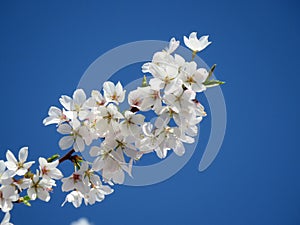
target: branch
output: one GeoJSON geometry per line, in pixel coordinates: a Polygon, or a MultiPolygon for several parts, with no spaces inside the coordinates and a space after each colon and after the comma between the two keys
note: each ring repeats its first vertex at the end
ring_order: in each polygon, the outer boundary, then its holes
{"type": "Polygon", "coordinates": [[[76,151],[73,149],[71,150],[65,155],[59,159],[59,164],[67,160],[71,159],[72,154],[76,151]]]}

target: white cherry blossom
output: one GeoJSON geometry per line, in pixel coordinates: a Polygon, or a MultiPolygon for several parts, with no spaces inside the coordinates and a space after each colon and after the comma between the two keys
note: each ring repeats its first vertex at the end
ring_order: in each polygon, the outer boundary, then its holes
{"type": "Polygon", "coordinates": [[[173,36],[173,39],[172,37],[169,43],[169,45],[166,49],[166,52],[169,54],[171,54],[179,47],[180,41],[176,40],[173,36]]]}
{"type": "Polygon", "coordinates": [[[184,37],[184,41],[185,45],[193,51],[197,52],[201,51],[207,47],[207,46],[212,43],[208,41],[208,35],[200,37],[198,40],[197,36],[197,32],[192,32],[189,36],[189,38],[188,39],[185,35],[184,37]]]}
{"type": "Polygon", "coordinates": [[[62,187],[62,191],[66,192],[71,191],[75,189],[81,192],[82,193],[87,193],[89,190],[89,183],[87,179],[87,177],[85,177],[86,167],[83,166],[79,169],[81,170],[76,171],[70,176],[66,178],[61,179],[61,180],[63,183],[62,187]]]}
{"type": "Polygon", "coordinates": [[[62,178],[63,176],[62,172],[60,170],[56,168],[58,166],[59,162],[58,160],[52,161],[54,162],[49,162],[44,158],[40,157],[39,160],[40,173],[43,178],[50,179],[54,179],[58,180],[62,178]]]}
{"type": "Polygon", "coordinates": [[[0,207],[3,212],[9,212],[13,207],[13,202],[17,201],[19,197],[17,191],[14,186],[10,185],[5,185],[0,187],[0,207]]]}
{"type": "Polygon", "coordinates": [[[51,179],[48,179],[44,178],[40,179],[39,174],[35,174],[32,178],[32,181],[30,186],[28,190],[27,189],[27,193],[31,200],[36,200],[34,199],[38,198],[43,201],[47,202],[50,200],[50,196],[49,192],[52,191],[52,187],[55,186],[56,186],[55,181],[51,179]]]}
{"type": "Polygon", "coordinates": [[[77,152],[81,152],[83,151],[85,147],[85,143],[83,137],[83,135],[85,130],[83,130],[81,125],[79,121],[77,120],[75,120],[69,123],[65,123],[60,125],[57,130],[59,133],[68,135],[61,138],[59,142],[59,145],[62,150],[65,150],[73,146],[74,150],[77,152]]]}
{"type": "Polygon", "coordinates": [[[18,158],[19,160],[16,159],[13,153],[9,150],[7,150],[6,156],[7,160],[5,163],[6,166],[8,170],[14,171],[17,175],[21,176],[25,174],[32,165],[33,163],[34,165],[34,161],[26,162],[28,155],[28,147],[24,147],[19,150],[18,158]]]}
{"type": "Polygon", "coordinates": [[[104,96],[106,101],[109,102],[113,102],[117,104],[118,104],[124,101],[125,97],[125,92],[127,91],[124,91],[122,86],[120,82],[117,83],[117,85],[113,85],[115,84],[107,80],[107,82],[104,82],[103,86],[104,96]]]}
{"type": "Polygon", "coordinates": [[[68,202],[72,203],[75,208],[77,208],[81,206],[84,195],[79,191],[75,190],[71,192],[66,196],[64,203],[63,201],[62,205],[63,207],[65,203],[68,202]]]}
{"type": "Polygon", "coordinates": [[[141,126],[144,122],[145,117],[143,115],[134,113],[130,111],[125,111],[124,115],[124,119],[120,124],[120,129],[123,135],[126,136],[130,136],[128,135],[134,136],[138,136],[140,133],[141,129],[140,124],[141,126]]]}

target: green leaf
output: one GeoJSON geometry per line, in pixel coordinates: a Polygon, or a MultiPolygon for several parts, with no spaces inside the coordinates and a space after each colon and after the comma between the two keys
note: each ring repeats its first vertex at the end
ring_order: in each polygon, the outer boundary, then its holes
{"type": "Polygon", "coordinates": [[[27,201],[31,200],[29,196],[27,195],[23,197],[24,202],[25,201],[27,201]]]}
{"type": "Polygon", "coordinates": [[[209,72],[208,76],[205,82],[209,80],[213,73],[217,65],[215,63],[211,68],[209,72]]]}
{"type": "Polygon", "coordinates": [[[61,156],[58,154],[54,154],[54,155],[50,157],[47,159],[48,163],[52,162],[59,158],[61,156]]]}
{"type": "Polygon", "coordinates": [[[217,80],[206,80],[203,84],[207,87],[212,87],[224,84],[225,82],[217,80]]]}

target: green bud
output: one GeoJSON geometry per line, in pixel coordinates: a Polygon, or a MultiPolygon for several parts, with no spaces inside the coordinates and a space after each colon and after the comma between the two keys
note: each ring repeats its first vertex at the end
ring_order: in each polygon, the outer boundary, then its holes
{"type": "Polygon", "coordinates": [[[147,87],[148,85],[146,76],[144,75],[142,82],[142,86],[140,87],[147,87]]]}
{"type": "Polygon", "coordinates": [[[48,158],[47,161],[49,163],[54,161],[60,157],[60,155],[56,154],[54,154],[54,155],[48,158]]]}

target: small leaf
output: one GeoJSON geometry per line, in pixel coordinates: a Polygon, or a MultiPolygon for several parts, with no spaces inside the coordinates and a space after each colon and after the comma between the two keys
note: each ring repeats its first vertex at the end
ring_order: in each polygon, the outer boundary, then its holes
{"type": "Polygon", "coordinates": [[[209,72],[208,76],[205,82],[209,80],[213,73],[216,67],[216,64],[214,64],[211,68],[209,72]]]}
{"type": "Polygon", "coordinates": [[[47,161],[49,163],[54,161],[60,157],[60,155],[58,154],[54,154],[54,155],[48,158],[47,161]]]}
{"type": "Polygon", "coordinates": [[[23,197],[23,200],[27,201],[31,200],[29,196],[27,195],[23,197]]]}
{"type": "Polygon", "coordinates": [[[208,80],[203,83],[206,87],[212,87],[224,84],[225,82],[217,80],[208,80]]]}

